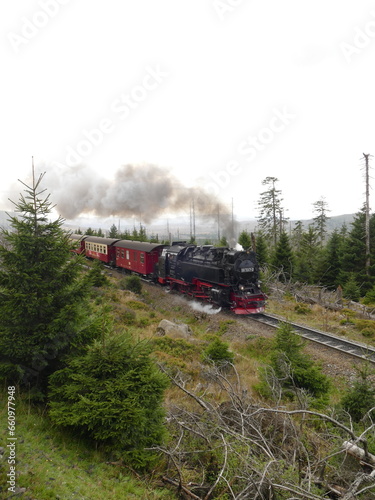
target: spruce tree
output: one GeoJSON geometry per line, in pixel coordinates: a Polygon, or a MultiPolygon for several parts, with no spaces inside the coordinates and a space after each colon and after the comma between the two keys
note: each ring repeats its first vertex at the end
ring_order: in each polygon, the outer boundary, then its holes
{"type": "Polygon", "coordinates": [[[344,238],[337,230],[334,230],[327,242],[327,244],[323,252],[322,258],[319,263],[319,267],[320,283],[330,289],[335,289],[341,284],[340,279],[342,260],[342,254],[344,238]]]}
{"type": "Polygon", "coordinates": [[[219,242],[218,246],[221,247],[227,247],[229,246],[226,236],[222,236],[219,242]]]}
{"type": "Polygon", "coordinates": [[[15,205],[15,215],[9,215],[11,230],[1,230],[2,242],[0,249],[0,378],[14,384],[19,383],[33,389],[43,389],[48,375],[64,353],[68,352],[72,345],[78,346],[88,334],[88,313],[83,307],[90,290],[88,278],[82,277],[79,257],[72,258],[69,236],[62,228],[63,220],[60,216],[52,222],[50,216],[53,207],[48,196],[39,188],[44,174],[35,182],[34,174],[31,187],[23,183],[25,193],[15,205]]]}
{"type": "Polygon", "coordinates": [[[110,228],[108,236],[110,238],[119,238],[119,235],[118,230],[115,224],[112,224],[112,226],[110,228]]]}
{"type": "Polygon", "coordinates": [[[138,236],[139,241],[144,242],[148,241],[147,240],[147,232],[145,227],[141,224],[140,223],[140,227],[139,231],[138,236]]]}
{"type": "Polygon", "coordinates": [[[269,186],[268,190],[261,193],[261,197],[258,203],[260,214],[258,218],[259,226],[264,233],[273,245],[275,247],[277,243],[279,235],[284,231],[283,226],[287,220],[283,216],[284,209],[281,205],[282,200],[281,196],[281,191],[276,189],[275,185],[278,179],[274,177],[268,177],[262,181],[263,185],[269,186]]]}
{"type": "MultiPolygon", "coordinates": [[[[344,283],[349,280],[351,273],[355,273],[355,278],[361,290],[361,294],[364,295],[373,287],[375,280],[375,266],[369,269],[369,275],[367,274],[366,263],[367,258],[366,253],[365,213],[363,209],[361,212],[357,213],[351,225],[352,227],[345,241],[345,246],[343,251],[342,266],[340,277],[341,282],[344,283]]],[[[374,263],[375,255],[375,215],[373,214],[370,219],[370,232],[371,238],[370,243],[371,255],[371,259],[374,263]]]]}
{"type": "Polygon", "coordinates": [[[297,254],[296,277],[299,281],[305,282],[311,284],[315,283],[319,258],[321,251],[318,239],[318,235],[314,227],[310,225],[307,232],[304,232],[300,243],[300,250],[297,254]]]}
{"type": "Polygon", "coordinates": [[[296,222],[292,231],[292,235],[291,240],[294,252],[299,252],[301,249],[301,244],[304,231],[303,228],[303,224],[300,220],[296,222]]]}
{"type": "Polygon", "coordinates": [[[314,208],[314,212],[317,214],[314,218],[314,226],[317,232],[319,239],[321,247],[326,239],[327,231],[327,223],[329,219],[327,215],[328,209],[328,205],[323,197],[313,204],[314,208]]]}
{"type": "Polygon", "coordinates": [[[245,250],[249,249],[252,245],[251,235],[245,230],[243,230],[240,234],[238,240],[238,242],[243,248],[245,250]]]}
{"type": "Polygon", "coordinates": [[[269,256],[268,247],[265,236],[262,232],[258,232],[256,236],[256,248],[257,260],[260,267],[262,267],[269,263],[269,256]]]}
{"type": "Polygon", "coordinates": [[[277,268],[281,273],[280,279],[283,281],[289,281],[292,276],[294,264],[294,257],[292,249],[289,242],[289,237],[284,231],[281,235],[276,247],[275,250],[272,262],[273,266],[277,268]]]}
{"type": "Polygon", "coordinates": [[[144,342],[135,343],[129,334],[121,334],[114,335],[112,331],[111,335],[93,343],[83,355],[72,358],[64,369],[55,372],[50,378],[50,417],[55,424],[67,427],[94,440],[112,453],[123,459],[126,464],[137,469],[147,468],[155,457],[155,453],[145,448],[161,444],[165,434],[163,423],[165,414],[162,404],[164,392],[168,384],[167,376],[163,375],[150,357],[150,347],[144,342]]]}

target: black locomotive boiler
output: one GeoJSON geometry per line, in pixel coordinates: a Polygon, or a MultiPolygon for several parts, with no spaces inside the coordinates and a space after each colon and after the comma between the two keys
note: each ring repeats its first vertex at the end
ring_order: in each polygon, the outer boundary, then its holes
{"type": "Polygon", "coordinates": [[[261,291],[259,279],[259,267],[254,251],[238,251],[223,247],[187,245],[183,243],[176,243],[163,249],[159,259],[157,274],[159,283],[167,285],[181,293],[206,301],[221,307],[229,308],[237,314],[243,314],[262,313],[265,308],[266,295],[261,291]]]}

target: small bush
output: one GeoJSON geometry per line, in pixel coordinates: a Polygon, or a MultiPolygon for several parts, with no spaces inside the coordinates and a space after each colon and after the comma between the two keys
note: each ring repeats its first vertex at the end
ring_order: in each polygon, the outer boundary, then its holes
{"type": "Polygon", "coordinates": [[[229,349],[229,345],[218,338],[210,343],[203,352],[203,359],[207,361],[208,360],[213,362],[217,365],[221,365],[225,364],[229,362],[232,363],[234,359],[234,355],[229,349]]]}
{"type": "Polygon", "coordinates": [[[294,309],[297,314],[304,315],[310,314],[311,312],[310,308],[307,305],[303,304],[297,304],[294,309]]]}
{"type": "Polygon", "coordinates": [[[166,353],[175,357],[180,357],[186,359],[193,360],[196,355],[198,351],[198,347],[190,343],[183,339],[174,339],[167,336],[152,339],[150,343],[154,350],[160,351],[166,353]]]}
{"type": "Polygon", "coordinates": [[[360,319],[355,321],[355,326],[356,330],[360,331],[361,334],[366,337],[371,337],[375,335],[375,322],[371,320],[360,319]]]}
{"type": "Polygon", "coordinates": [[[366,328],[360,331],[361,335],[366,338],[373,338],[375,334],[373,330],[374,329],[366,328]]]}
{"type": "Polygon", "coordinates": [[[328,377],[321,371],[321,367],[315,364],[308,355],[301,352],[305,344],[300,337],[293,331],[293,327],[288,323],[282,323],[277,330],[274,345],[274,351],[271,357],[271,365],[284,390],[289,390],[296,387],[305,389],[313,396],[317,398],[322,397],[327,394],[330,388],[330,383],[328,377]]]}
{"type": "Polygon", "coordinates": [[[141,294],[142,292],[142,285],[141,281],[139,277],[135,275],[131,275],[124,278],[120,281],[120,287],[123,289],[131,291],[137,294],[141,294]]]}
{"type": "MultiPolygon", "coordinates": [[[[369,376],[373,374],[368,364],[365,364],[361,367],[357,368],[357,379],[352,387],[348,389],[342,398],[341,403],[342,407],[350,414],[354,421],[359,422],[369,410],[375,407],[375,390],[372,384],[369,376]]],[[[374,410],[371,413],[372,418],[374,418],[374,410]]]]}
{"type": "Polygon", "coordinates": [[[133,325],[136,321],[136,313],[130,309],[125,309],[121,314],[121,322],[124,324],[129,325],[133,325]]]}
{"type": "Polygon", "coordinates": [[[138,326],[141,327],[145,327],[149,325],[150,324],[150,320],[147,318],[140,318],[138,322],[138,326]]]}

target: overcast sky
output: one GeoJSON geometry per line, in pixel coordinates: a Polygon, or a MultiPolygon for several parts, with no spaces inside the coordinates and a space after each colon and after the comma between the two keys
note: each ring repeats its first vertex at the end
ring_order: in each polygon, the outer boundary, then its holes
{"type": "MultiPolygon", "coordinates": [[[[46,170],[45,182],[54,197],[56,170],[66,187],[77,170],[82,190],[85,178],[112,179],[123,164],[155,164],[181,184],[190,187],[197,185],[216,195],[229,206],[233,200],[235,214],[255,218],[263,180],[269,176],[277,178],[287,216],[294,220],[313,216],[313,203],[324,197],[332,215],[356,212],[363,206],[365,189],[362,153],[375,153],[375,1],[321,0],[310,1],[296,0],[106,0],[19,0],[0,4],[2,36],[1,51],[2,68],[1,91],[1,208],[10,208],[6,198],[12,195],[11,184],[30,173],[32,155],[37,167],[46,170]]],[[[66,189],[66,199],[74,195],[66,189]]]]}

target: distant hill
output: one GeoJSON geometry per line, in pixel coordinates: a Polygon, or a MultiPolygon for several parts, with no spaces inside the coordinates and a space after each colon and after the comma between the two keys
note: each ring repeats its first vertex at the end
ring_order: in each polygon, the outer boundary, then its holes
{"type": "MultiPolygon", "coordinates": [[[[332,232],[335,229],[340,229],[345,223],[350,231],[350,224],[353,220],[356,214],[343,214],[345,215],[334,216],[329,218],[327,222],[327,228],[328,232],[332,232]]],[[[240,231],[245,230],[250,232],[255,230],[257,226],[257,219],[250,219],[248,220],[243,220],[239,221],[240,231]]],[[[304,228],[308,228],[309,225],[314,223],[314,219],[301,220],[304,228]]],[[[290,229],[293,229],[298,220],[292,220],[288,221],[290,229]]]]}
{"type": "MultiPolygon", "coordinates": [[[[334,216],[329,218],[327,222],[327,229],[330,233],[332,230],[337,229],[341,228],[345,223],[348,228],[350,231],[350,225],[353,220],[355,216],[355,214],[343,214],[345,215],[334,216]]],[[[313,219],[309,219],[311,220],[305,220],[303,221],[304,227],[307,227],[314,222],[313,219]]]]}

